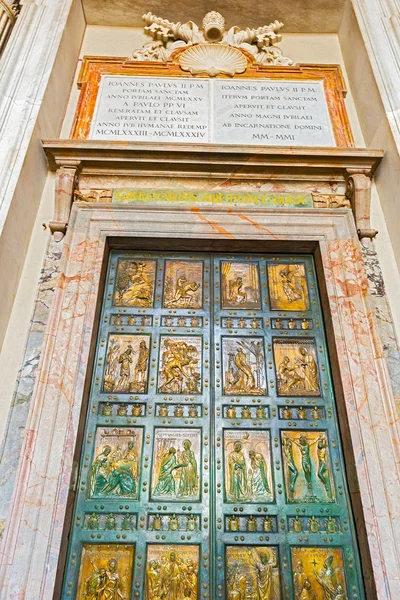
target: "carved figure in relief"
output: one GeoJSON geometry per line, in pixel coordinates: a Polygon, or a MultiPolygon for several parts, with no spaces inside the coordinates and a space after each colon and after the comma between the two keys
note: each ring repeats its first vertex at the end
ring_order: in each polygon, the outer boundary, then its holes
{"type": "Polygon", "coordinates": [[[175,480],[173,475],[173,471],[182,467],[187,467],[186,463],[179,464],[177,460],[175,447],[171,447],[162,460],[158,476],[157,484],[154,490],[154,496],[176,496],[176,489],[175,480]]]}
{"type": "Polygon", "coordinates": [[[118,389],[124,389],[128,390],[129,386],[129,383],[131,375],[131,364],[133,361],[132,353],[133,355],[133,349],[130,344],[123,353],[119,356],[120,370],[120,378],[117,384],[118,389]]]}
{"type": "Polygon", "coordinates": [[[103,449],[101,453],[96,457],[93,463],[92,468],[90,482],[90,495],[97,495],[102,493],[107,484],[109,475],[109,458],[108,458],[112,451],[111,447],[107,445],[103,449]]]}
{"type": "Polygon", "coordinates": [[[188,439],[183,442],[183,450],[180,454],[180,462],[186,466],[182,466],[182,472],[179,483],[178,496],[181,497],[193,496],[197,494],[198,482],[198,473],[197,462],[195,454],[191,447],[191,443],[188,439]]]}
{"type": "Polygon", "coordinates": [[[332,491],[331,484],[330,475],[327,456],[327,451],[328,443],[324,438],[320,438],[317,443],[318,469],[318,477],[324,486],[329,500],[332,496],[332,491]]]}
{"type": "Polygon", "coordinates": [[[145,381],[147,370],[147,366],[149,354],[149,350],[147,347],[146,343],[143,339],[139,345],[139,355],[135,367],[135,379],[138,383],[142,383],[145,381]]]}
{"type": "Polygon", "coordinates": [[[230,477],[229,484],[229,494],[234,501],[242,501],[247,498],[248,493],[247,472],[246,462],[242,450],[242,442],[235,442],[234,449],[229,456],[229,473],[230,477]]]}
{"type": "Polygon", "coordinates": [[[244,292],[242,292],[243,283],[243,279],[241,277],[237,277],[229,282],[229,302],[234,305],[241,304],[247,302],[247,294],[244,292]]]}
{"type": "Polygon", "coordinates": [[[295,464],[293,454],[293,449],[292,440],[285,436],[282,440],[283,446],[283,450],[287,465],[288,469],[288,487],[289,497],[293,497],[296,481],[298,477],[298,470],[295,464]]]}
{"type": "Polygon", "coordinates": [[[164,340],[164,346],[165,350],[162,356],[162,368],[160,372],[163,382],[158,389],[162,392],[185,393],[199,393],[200,381],[200,375],[196,368],[198,363],[198,347],[176,338],[168,338],[164,340]]]}
{"type": "Polygon", "coordinates": [[[309,579],[304,570],[303,564],[301,560],[299,560],[296,565],[296,567],[293,575],[294,583],[295,600],[316,600],[316,596],[312,588],[312,585],[309,579]]]}
{"type": "Polygon", "coordinates": [[[319,441],[320,437],[313,440],[309,440],[305,435],[301,435],[299,439],[292,438],[292,440],[300,450],[302,462],[302,467],[307,484],[308,489],[312,491],[312,469],[311,450],[311,446],[319,441]]]}
{"type": "Polygon", "coordinates": [[[317,367],[316,362],[313,356],[304,347],[300,349],[301,360],[299,361],[303,370],[304,376],[304,384],[306,391],[318,391],[318,378],[317,367]]]}
{"type": "Polygon", "coordinates": [[[257,453],[253,450],[249,450],[249,455],[251,463],[251,491],[254,498],[269,496],[271,492],[269,487],[267,467],[265,459],[261,453],[257,453]]]}
{"type": "Polygon", "coordinates": [[[116,559],[110,559],[107,564],[107,568],[98,569],[92,557],[89,558],[94,570],[85,583],[85,597],[88,600],[125,600],[127,597],[118,572],[118,563],[116,559]]]}
{"type": "Polygon", "coordinates": [[[191,305],[193,294],[200,288],[200,284],[194,281],[188,282],[187,277],[180,277],[177,281],[174,295],[170,300],[165,302],[165,306],[178,306],[184,308],[190,307],[191,305]]]}
{"type": "Polygon", "coordinates": [[[280,278],[281,276],[283,290],[289,302],[291,303],[302,298],[303,294],[302,284],[300,275],[295,265],[287,265],[284,269],[280,271],[280,278]]]}
{"type": "Polygon", "coordinates": [[[297,386],[302,383],[302,379],[296,371],[296,366],[292,365],[288,356],[284,356],[283,360],[279,365],[277,371],[277,376],[280,383],[282,392],[288,392],[297,386]]]}
{"type": "Polygon", "coordinates": [[[343,576],[341,567],[333,567],[334,556],[330,554],[324,562],[323,567],[318,573],[315,569],[314,574],[318,583],[319,583],[323,590],[324,594],[324,600],[347,600],[347,595],[343,587],[339,582],[337,572],[338,572],[343,576]]]}
{"type": "Polygon", "coordinates": [[[265,551],[259,552],[254,548],[252,548],[248,550],[249,558],[249,562],[257,569],[257,588],[258,596],[257,600],[273,600],[273,578],[274,556],[268,555],[265,551]]]}
{"type": "Polygon", "coordinates": [[[116,278],[116,292],[114,300],[116,305],[125,306],[151,307],[153,302],[155,266],[155,261],[143,261],[139,262],[122,260],[118,266],[118,270],[116,278]]]}
{"type": "Polygon", "coordinates": [[[151,599],[159,598],[160,596],[159,592],[160,592],[161,581],[160,580],[160,565],[159,561],[151,560],[148,567],[146,571],[146,598],[151,599]]]}

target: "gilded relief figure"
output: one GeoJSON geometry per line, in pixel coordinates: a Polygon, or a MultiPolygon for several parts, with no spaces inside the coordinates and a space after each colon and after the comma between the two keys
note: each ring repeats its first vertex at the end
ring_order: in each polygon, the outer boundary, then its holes
{"type": "Polygon", "coordinates": [[[134,499],[138,498],[138,487],[142,441],[142,429],[122,428],[109,429],[105,428],[99,428],[96,433],[96,452],[90,472],[89,485],[89,497],[126,497],[134,499]]]}
{"type": "Polygon", "coordinates": [[[222,305],[223,309],[235,308],[240,309],[253,309],[257,310],[261,308],[259,277],[258,264],[249,262],[235,262],[221,261],[221,283],[222,305]]]}
{"type": "Polygon", "coordinates": [[[201,338],[196,336],[188,337],[174,337],[161,337],[161,350],[162,354],[159,366],[159,384],[158,388],[159,392],[163,393],[184,394],[197,394],[201,392],[201,375],[200,371],[201,365],[201,338]]]}
{"type": "Polygon", "coordinates": [[[197,546],[181,545],[149,545],[147,549],[145,599],[150,600],[197,600],[198,596],[198,570],[199,552],[197,546]]]}
{"type": "Polygon", "coordinates": [[[228,546],[226,550],[226,573],[228,600],[277,600],[281,599],[277,549],[274,547],[262,546],[228,546]]]}
{"type": "Polygon", "coordinates": [[[295,547],[291,550],[293,569],[293,580],[295,596],[295,600],[350,600],[347,592],[346,579],[345,575],[342,550],[338,548],[306,547],[295,547]]]}
{"type": "Polygon", "coordinates": [[[166,260],[165,265],[164,294],[164,301],[163,306],[166,308],[202,308],[203,266],[203,261],[166,260]]]}
{"type": "Polygon", "coordinates": [[[259,338],[253,338],[223,337],[222,342],[222,352],[224,375],[224,393],[228,395],[264,395],[266,392],[265,363],[263,341],[259,338]]]}
{"type": "Polygon", "coordinates": [[[273,500],[270,458],[270,437],[268,431],[242,431],[226,430],[224,434],[225,474],[225,491],[228,502],[242,503],[251,502],[269,502],[273,500]]]}
{"type": "Polygon", "coordinates": [[[304,340],[301,343],[293,340],[274,340],[273,344],[278,388],[279,395],[294,396],[320,396],[320,391],[315,346],[313,342],[304,340]]]}
{"type": "Polygon", "coordinates": [[[282,440],[283,451],[285,459],[285,462],[287,469],[288,497],[292,499],[296,483],[298,476],[298,470],[294,461],[293,454],[293,441],[288,437],[283,437],[282,440]]]}
{"type": "Polygon", "coordinates": [[[115,283],[114,301],[114,305],[118,306],[137,307],[152,307],[154,294],[155,281],[156,261],[152,260],[143,260],[135,261],[127,259],[121,259],[118,264],[115,283]]]}
{"type": "Polygon", "coordinates": [[[153,456],[152,497],[174,500],[185,499],[195,500],[199,498],[199,470],[198,466],[200,461],[200,430],[196,429],[187,430],[179,429],[164,429],[160,428],[155,430],[155,436],[153,456]]]}
{"type": "Polygon", "coordinates": [[[82,554],[78,585],[77,599],[88,600],[128,600],[130,596],[130,591],[132,576],[132,567],[134,550],[132,546],[119,546],[115,544],[104,545],[106,544],[90,545],[84,544],[82,554]]]}
{"type": "Polygon", "coordinates": [[[109,337],[104,378],[104,391],[118,393],[145,393],[147,388],[148,363],[149,357],[150,339],[150,335],[120,335],[114,334],[109,337]]]}
{"type": "Polygon", "coordinates": [[[308,309],[308,295],[305,270],[304,264],[268,264],[268,276],[270,300],[272,310],[292,311],[304,311],[308,309]]]}
{"type": "Polygon", "coordinates": [[[326,432],[298,431],[282,431],[281,435],[286,491],[289,502],[306,502],[313,503],[333,501],[333,486],[332,471],[328,454],[328,442],[326,432]]]}

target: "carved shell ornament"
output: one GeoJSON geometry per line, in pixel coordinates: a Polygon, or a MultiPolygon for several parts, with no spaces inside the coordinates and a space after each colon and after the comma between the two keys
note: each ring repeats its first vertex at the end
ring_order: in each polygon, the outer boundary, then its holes
{"type": "Polygon", "coordinates": [[[237,49],[227,45],[213,44],[214,45],[201,44],[193,46],[186,50],[179,56],[178,61],[180,66],[184,71],[188,71],[193,75],[205,73],[211,77],[221,74],[230,76],[234,76],[237,73],[242,73],[246,70],[248,63],[244,55],[237,49]]]}
{"type": "Polygon", "coordinates": [[[280,29],[284,26],[278,20],[268,25],[253,29],[249,28],[241,29],[237,25],[225,31],[225,21],[222,15],[214,10],[205,15],[201,30],[192,20],[185,23],[175,23],[148,13],[142,16],[146,24],[144,30],[153,40],[134,52],[131,59],[139,61],[156,61],[161,62],[176,61],[184,71],[189,71],[192,75],[201,74],[206,74],[212,77],[221,74],[231,76],[245,71],[252,58],[254,63],[258,65],[293,65],[292,60],[284,56],[282,51],[276,44],[281,41],[280,29]]]}

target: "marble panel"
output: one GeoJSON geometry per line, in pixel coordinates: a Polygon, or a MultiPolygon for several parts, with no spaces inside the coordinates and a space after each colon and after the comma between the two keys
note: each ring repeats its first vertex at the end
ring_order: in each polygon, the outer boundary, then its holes
{"type": "Polygon", "coordinates": [[[32,399],[10,516],[7,525],[2,557],[3,572],[1,598],[24,597],[31,600],[52,597],[57,567],[88,358],[106,238],[111,236],[187,238],[189,230],[193,239],[208,240],[254,240],[258,243],[271,240],[313,240],[319,243],[325,274],[345,404],[355,458],[354,475],[362,503],[378,600],[396,600],[400,595],[398,553],[400,538],[397,523],[400,517],[399,446],[398,418],[396,414],[373,307],[370,301],[367,278],[351,214],[348,209],[266,209],[254,208],[226,210],[214,207],[192,207],[107,206],[76,203],[73,209],[43,348],[38,382],[32,399]]]}

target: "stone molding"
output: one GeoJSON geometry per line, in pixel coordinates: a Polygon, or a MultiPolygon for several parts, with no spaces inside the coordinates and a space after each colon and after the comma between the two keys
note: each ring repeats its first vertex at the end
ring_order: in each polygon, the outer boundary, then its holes
{"type": "Polygon", "coordinates": [[[155,176],[161,173],[166,177],[184,179],[190,177],[213,179],[223,177],[231,179],[240,178],[265,180],[300,181],[307,179],[314,181],[328,180],[347,183],[347,197],[351,203],[360,240],[365,245],[377,234],[369,226],[370,208],[371,180],[383,155],[381,150],[342,148],[290,148],[266,147],[246,148],[235,146],[208,145],[198,146],[166,144],[109,142],[82,140],[44,140],[43,145],[50,169],[57,172],[55,207],[55,215],[48,227],[61,239],[67,228],[70,209],[79,175],[91,174],[99,177],[112,173],[115,177],[128,173],[135,176],[155,176]]]}
{"type": "MultiPolygon", "coordinates": [[[[191,236],[202,248],[208,243],[214,247],[216,243],[253,243],[259,252],[262,244],[290,244],[292,248],[310,249],[310,244],[316,244],[320,252],[327,290],[338,364],[337,381],[342,380],[343,393],[338,392],[338,408],[349,422],[349,434],[354,454],[354,463],[348,463],[350,490],[354,502],[361,502],[367,535],[361,543],[361,552],[370,553],[377,600],[398,600],[400,594],[399,569],[400,531],[397,525],[400,519],[399,444],[399,426],[373,310],[368,295],[368,285],[352,216],[348,209],[278,209],[205,207],[201,211],[190,208],[77,203],[73,207],[48,326],[22,452],[10,514],[4,537],[1,579],[2,583],[1,600],[23,597],[27,600],[44,600],[53,597],[71,474],[94,326],[104,254],[110,240],[121,245],[130,239],[141,245],[145,239],[156,249],[158,238],[172,238],[188,244],[191,236]]],[[[368,600],[375,597],[370,573],[365,571],[368,600]]]]}

